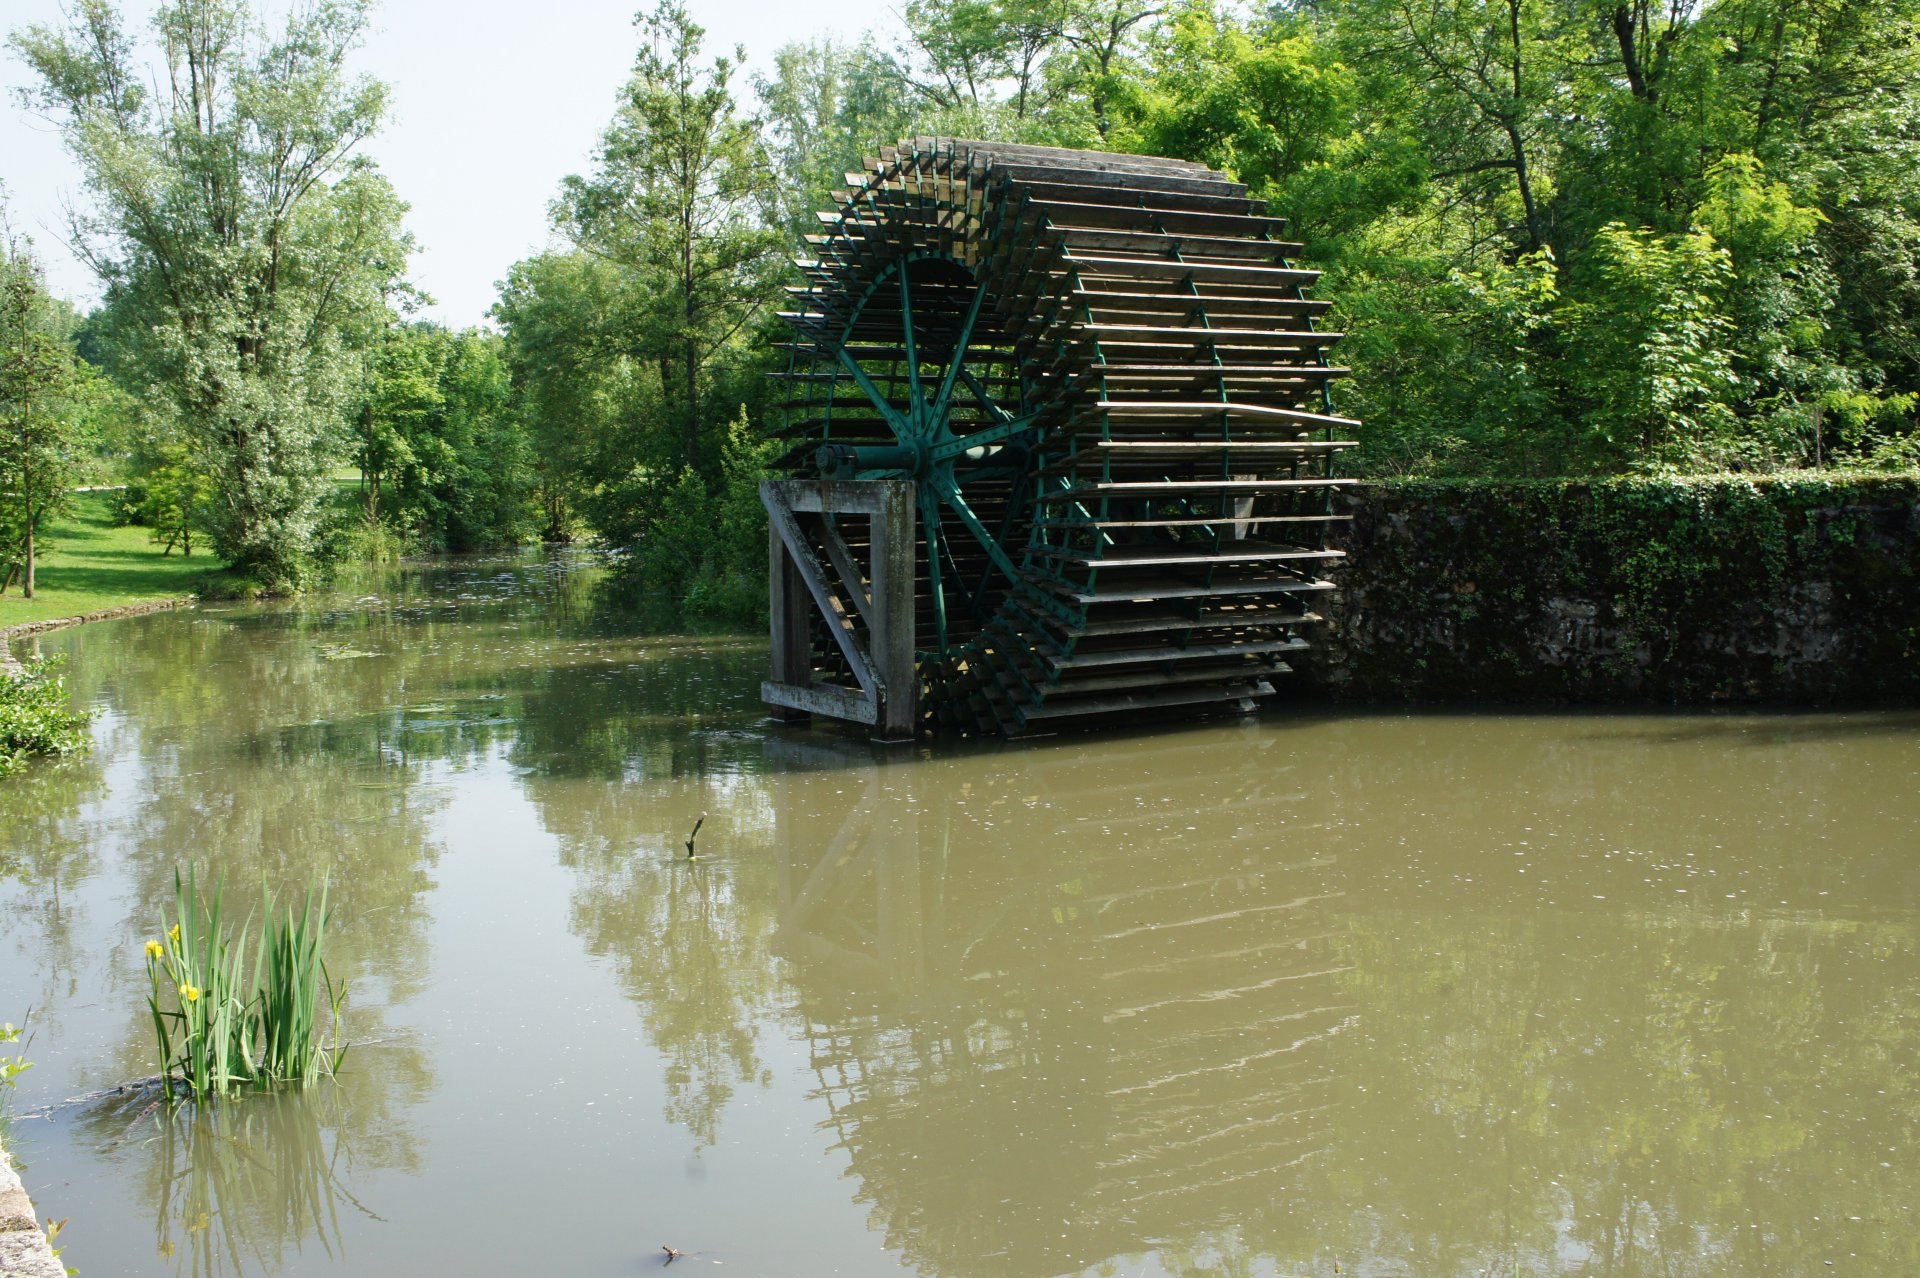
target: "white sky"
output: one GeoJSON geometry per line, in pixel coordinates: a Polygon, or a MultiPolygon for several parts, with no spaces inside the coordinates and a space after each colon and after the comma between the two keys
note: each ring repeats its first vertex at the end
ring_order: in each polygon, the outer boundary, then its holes
{"type": "MultiPolygon", "coordinates": [[[[437,301],[429,316],[456,327],[482,322],[509,265],[548,244],[546,208],[564,174],[585,171],[639,43],[632,21],[639,0],[385,0],[355,66],[388,81],[393,91],[390,122],[368,148],[411,209],[407,223],[419,244],[411,277],[437,301]]],[[[85,195],[51,125],[22,109],[13,90],[29,81],[28,69],[9,49],[0,54],[0,166],[13,230],[32,236],[54,292],[88,305],[99,296],[93,277],[65,248],[65,206],[85,195]]],[[[886,31],[898,23],[887,0],[860,0],[827,6],[814,0],[686,0],[694,18],[708,30],[706,57],[746,45],[750,70],[768,70],[773,51],[785,43],[828,35],[850,40],[869,28],[886,31]]],[[[0,31],[60,21],[60,0],[0,0],[0,31]]],[[[155,0],[121,0],[130,32],[145,33],[155,0]]],[[[734,81],[743,101],[751,101],[750,82],[744,74],[734,81]]],[[[279,0],[256,0],[269,15],[285,12],[279,0]]]]}

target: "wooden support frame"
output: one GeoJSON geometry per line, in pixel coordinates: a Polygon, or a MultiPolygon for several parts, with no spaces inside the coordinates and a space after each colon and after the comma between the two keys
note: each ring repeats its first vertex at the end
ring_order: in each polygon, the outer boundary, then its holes
{"type": "Polygon", "coordinates": [[[919,728],[918,672],[916,665],[916,483],[902,479],[822,481],[793,479],[763,481],[759,493],[769,516],[771,677],[760,690],[776,718],[793,720],[816,714],[872,725],[877,740],[912,741],[919,728]],[[820,617],[856,684],[816,680],[811,642],[814,617],[820,617]],[[868,523],[869,562],[863,573],[856,554],[837,524],[840,516],[864,517],[868,523]]]}

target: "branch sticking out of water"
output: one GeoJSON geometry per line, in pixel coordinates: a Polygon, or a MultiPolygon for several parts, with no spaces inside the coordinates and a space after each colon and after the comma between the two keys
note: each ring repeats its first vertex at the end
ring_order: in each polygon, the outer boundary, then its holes
{"type": "Polygon", "coordinates": [[[691,860],[696,859],[695,842],[698,833],[708,814],[703,812],[696,822],[685,844],[687,851],[687,859],[691,860]]]}

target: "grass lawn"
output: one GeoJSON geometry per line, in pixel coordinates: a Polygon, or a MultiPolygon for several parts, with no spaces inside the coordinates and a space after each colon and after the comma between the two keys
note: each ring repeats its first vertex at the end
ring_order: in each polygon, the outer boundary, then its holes
{"type": "Polygon", "coordinates": [[[78,494],[70,514],[51,529],[48,551],[39,556],[36,578],[37,596],[33,601],[24,600],[18,580],[0,598],[0,630],[19,623],[64,618],[128,604],[191,595],[199,578],[221,567],[219,561],[198,546],[190,560],[177,552],[165,558],[145,527],[115,526],[113,519],[120,492],[90,492],[78,494]]]}

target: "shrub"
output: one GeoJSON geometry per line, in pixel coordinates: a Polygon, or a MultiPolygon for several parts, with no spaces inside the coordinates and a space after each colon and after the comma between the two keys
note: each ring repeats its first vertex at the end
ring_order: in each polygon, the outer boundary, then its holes
{"type": "Polygon", "coordinates": [[[18,770],[30,756],[71,754],[89,748],[89,712],[71,708],[57,658],[30,664],[15,672],[0,672],[0,779],[18,770]]]}

